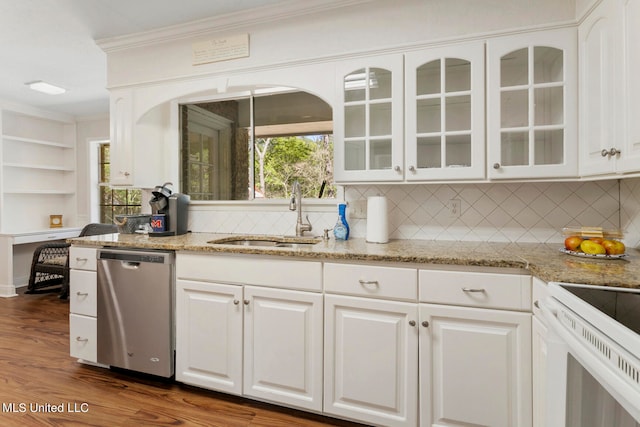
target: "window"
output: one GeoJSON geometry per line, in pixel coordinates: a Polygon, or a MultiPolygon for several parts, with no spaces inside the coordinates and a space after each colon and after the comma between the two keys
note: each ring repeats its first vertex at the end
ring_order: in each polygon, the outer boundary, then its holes
{"type": "Polygon", "coordinates": [[[259,198],[288,198],[294,181],[300,181],[304,197],[323,198],[335,198],[335,187],[333,183],[333,127],[331,107],[319,98],[309,93],[288,89],[272,90],[267,93],[252,96],[232,97],[224,100],[180,105],[181,129],[181,192],[191,195],[191,200],[249,200],[259,198]]]}
{"type": "Polygon", "coordinates": [[[100,223],[114,223],[115,215],[124,214],[139,214],[141,211],[141,190],[133,189],[120,189],[109,187],[110,171],[110,162],[109,149],[110,147],[108,143],[101,143],[99,146],[98,160],[100,205],[100,223]]]}

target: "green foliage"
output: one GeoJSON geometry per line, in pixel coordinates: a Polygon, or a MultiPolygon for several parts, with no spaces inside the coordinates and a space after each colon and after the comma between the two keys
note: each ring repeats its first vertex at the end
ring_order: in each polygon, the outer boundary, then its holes
{"type": "MultiPolygon", "coordinates": [[[[333,182],[332,167],[332,154],[333,146],[331,137],[324,135],[313,137],[280,137],[256,140],[257,151],[264,152],[264,156],[256,156],[255,164],[256,188],[268,198],[290,198],[291,186],[296,179],[300,182],[303,197],[317,198],[324,179],[329,183],[333,182]],[[264,189],[260,184],[260,174],[261,160],[264,174],[264,189]]],[[[328,184],[323,197],[335,197],[335,189],[328,184]]]]}

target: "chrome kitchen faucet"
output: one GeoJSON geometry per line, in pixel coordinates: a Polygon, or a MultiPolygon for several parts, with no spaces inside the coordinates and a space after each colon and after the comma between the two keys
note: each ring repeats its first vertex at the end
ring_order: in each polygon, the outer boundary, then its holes
{"type": "Polygon", "coordinates": [[[307,214],[306,217],[306,223],[303,222],[302,217],[302,197],[300,184],[297,179],[293,184],[292,191],[289,208],[292,211],[297,210],[296,236],[303,236],[305,231],[311,231],[312,227],[307,214]]]}

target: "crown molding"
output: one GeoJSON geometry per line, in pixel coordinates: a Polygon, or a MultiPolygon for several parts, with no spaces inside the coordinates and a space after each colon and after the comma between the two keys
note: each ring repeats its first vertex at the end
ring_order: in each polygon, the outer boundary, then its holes
{"type": "Polygon", "coordinates": [[[309,15],[371,2],[376,0],[287,0],[275,5],[262,7],[199,20],[191,22],[133,34],[96,40],[96,44],[107,53],[157,44],[170,41],[201,36],[206,34],[232,31],[241,29],[245,30],[253,25],[309,15]]]}

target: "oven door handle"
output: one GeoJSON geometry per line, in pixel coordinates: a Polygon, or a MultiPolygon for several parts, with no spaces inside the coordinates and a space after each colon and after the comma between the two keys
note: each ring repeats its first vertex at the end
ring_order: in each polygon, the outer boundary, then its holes
{"type": "MultiPolygon", "coordinates": [[[[566,329],[558,318],[559,309],[557,303],[548,299],[539,303],[541,311],[547,323],[548,328],[552,335],[549,339],[549,345],[558,344],[565,345],[567,349],[582,366],[611,394],[613,398],[621,404],[637,422],[640,422],[640,392],[620,377],[620,373],[616,372],[599,359],[589,348],[570,333],[566,329]]],[[[551,363],[557,363],[559,360],[550,360],[551,363]]]]}

